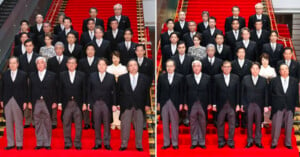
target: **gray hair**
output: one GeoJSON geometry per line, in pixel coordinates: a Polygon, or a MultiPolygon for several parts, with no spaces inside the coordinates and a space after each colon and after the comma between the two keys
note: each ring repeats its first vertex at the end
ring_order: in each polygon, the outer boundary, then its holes
{"type": "Polygon", "coordinates": [[[192,66],[194,66],[196,64],[200,64],[200,66],[202,66],[202,62],[199,60],[195,60],[192,62],[192,66]]]}
{"type": "Polygon", "coordinates": [[[118,8],[122,9],[122,5],[119,3],[115,4],[113,7],[114,9],[118,8]]]}
{"type": "Polygon", "coordinates": [[[64,48],[64,44],[61,42],[59,41],[55,43],[55,48],[59,46],[62,46],[60,47],[64,48]]]}
{"type": "Polygon", "coordinates": [[[203,11],[202,14],[202,16],[205,15],[209,16],[209,12],[207,11],[203,11]]]}
{"type": "Polygon", "coordinates": [[[45,62],[45,63],[47,67],[47,61],[45,57],[40,56],[36,58],[35,63],[37,64],[38,61],[41,60],[45,62]]]}
{"type": "Polygon", "coordinates": [[[213,44],[208,44],[206,47],[206,49],[213,48],[215,51],[215,45],[213,44]]]}
{"type": "Polygon", "coordinates": [[[183,11],[181,11],[180,10],[179,15],[182,14],[186,15],[187,14],[183,11]]]}
{"type": "Polygon", "coordinates": [[[256,5],[255,3],[255,8],[261,7],[262,9],[264,7],[262,3],[257,3],[256,5]]]}

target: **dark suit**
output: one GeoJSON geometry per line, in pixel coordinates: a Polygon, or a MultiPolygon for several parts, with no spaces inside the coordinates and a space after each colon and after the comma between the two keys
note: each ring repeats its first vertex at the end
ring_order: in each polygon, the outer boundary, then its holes
{"type": "MultiPolygon", "coordinates": [[[[297,79],[300,79],[300,72],[299,63],[297,61],[291,60],[289,68],[289,76],[293,77],[297,79]]],[[[277,75],[279,75],[279,70],[281,69],[279,69],[281,64],[285,64],[285,60],[281,60],[277,62],[277,68],[276,66],[277,75]]]]}
{"type": "Polygon", "coordinates": [[[137,44],[133,42],[131,42],[129,50],[127,50],[125,43],[126,42],[122,42],[118,44],[118,49],[120,53],[120,61],[123,65],[127,65],[128,61],[131,59],[133,59],[137,57],[135,52],[136,46],[137,44]]]}
{"type": "Polygon", "coordinates": [[[202,61],[201,59],[202,65],[202,72],[211,76],[212,79],[213,77],[213,76],[222,72],[221,69],[221,68],[223,61],[220,59],[215,57],[215,59],[213,64],[212,66],[208,59],[208,57],[204,58],[202,61]]]}
{"type": "MultiPolygon", "coordinates": [[[[262,18],[261,19],[263,23],[263,29],[270,31],[271,29],[270,19],[268,15],[264,14],[262,14],[262,18]]],[[[257,20],[256,14],[255,14],[249,17],[248,25],[248,28],[252,30],[253,29],[255,29],[255,23],[257,20]]]]}
{"type": "Polygon", "coordinates": [[[68,58],[67,56],[63,56],[63,58],[60,64],[59,63],[56,56],[49,58],[47,64],[47,69],[50,71],[55,73],[58,80],[60,77],[60,73],[64,71],[68,70],[66,65],[68,58]]]}
{"type": "Polygon", "coordinates": [[[283,59],[283,54],[284,48],[282,44],[280,44],[276,43],[276,48],[274,52],[273,50],[270,43],[267,43],[263,45],[262,53],[263,51],[263,53],[267,53],[269,56],[269,62],[270,66],[275,67],[276,69],[277,63],[278,61],[283,59]]]}
{"type": "Polygon", "coordinates": [[[212,34],[214,35],[211,35],[211,31],[209,27],[207,30],[203,31],[202,36],[202,38],[201,45],[206,46],[210,43],[212,44],[216,44],[215,39],[216,35],[218,34],[222,34],[224,33],[220,30],[216,28],[215,29],[214,33],[212,34]]]}
{"type": "Polygon", "coordinates": [[[257,46],[256,42],[249,40],[249,43],[247,49],[245,46],[243,42],[244,41],[240,41],[236,43],[236,53],[239,47],[240,48],[242,47],[246,49],[246,56],[245,58],[250,60],[252,61],[256,61],[258,57],[257,46]]]}
{"type": "Polygon", "coordinates": [[[235,58],[236,58],[236,43],[240,41],[242,41],[241,32],[240,30],[237,38],[238,39],[236,39],[233,31],[229,31],[225,33],[225,43],[229,46],[230,46],[232,53],[232,57],[235,58]]]}
{"type": "Polygon", "coordinates": [[[183,62],[181,63],[179,58],[179,54],[176,55],[171,58],[172,59],[176,62],[175,63],[176,67],[175,72],[179,73],[185,76],[192,73],[192,63],[194,59],[193,58],[193,57],[185,55],[183,62]]]}
{"type": "MultiPolygon", "coordinates": [[[[146,57],[144,57],[143,60],[142,64],[137,66],[139,66],[138,70],[140,74],[141,73],[149,77],[149,81],[150,79],[152,82],[154,75],[154,67],[153,60],[146,57]]],[[[138,58],[135,59],[138,61],[138,58]]]]}
{"type": "Polygon", "coordinates": [[[264,111],[264,107],[266,107],[268,103],[268,84],[266,79],[260,76],[258,76],[256,84],[254,84],[252,77],[252,75],[248,75],[243,78],[241,85],[241,104],[247,114],[247,124],[248,122],[247,129],[247,142],[249,143],[253,143],[253,122],[255,118],[255,143],[257,144],[261,144],[261,136],[262,138],[261,129],[261,124],[263,116],[264,111]]]}
{"type": "MultiPolygon", "coordinates": [[[[58,41],[60,41],[64,43],[65,44],[67,44],[67,38],[66,40],[67,36],[65,30],[61,31],[58,35],[58,41]]],[[[79,37],[78,32],[72,29],[71,28],[70,32],[74,33],[77,40],[76,41],[77,44],[79,44],[79,37]]]]}
{"type": "Polygon", "coordinates": [[[178,52],[177,47],[174,54],[172,52],[171,44],[167,44],[169,45],[165,45],[162,49],[162,69],[165,70],[166,70],[166,65],[165,65],[167,60],[174,56],[178,54],[178,52]]]}
{"type": "Polygon", "coordinates": [[[176,23],[175,21],[174,30],[175,31],[180,33],[180,38],[181,40],[184,34],[189,32],[188,26],[188,22],[186,20],[183,27],[183,29],[181,26],[179,21],[177,21],[176,23]]]}
{"type": "Polygon", "coordinates": [[[263,52],[262,53],[263,46],[265,43],[269,43],[269,33],[270,35],[269,31],[263,30],[262,30],[260,38],[258,38],[257,33],[257,31],[256,30],[252,30],[251,32],[250,39],[251,40],[256,42],[258,54],[257,55],[258,58],[263,52]]]}
{"type": "MultiPolygon", "coordinates": [[[[86,18],[88,19],[84,19],[83,21],[82,28],[83,33],[84,32],[88,31],[88,26],[87,28],[88,20],[91,18],[86,18]]],[[[95,25],[96,26],[101,26],[104,30],[104,21],[102,19],[96,18],[95,25]]]]}
{"type": "MultiPolygon", "coordinates": [[[[129,20],[128,16],[121,15],[121,17],[118,28],[121,30],[126,30],[124,29],[129,28],[131,27],[130,22],[130,18],[129,20]]],[[[116,19],[115,16],[111,16],[108,20],[107,25],[107,30],[111,30],[110,24],[113,19],[116,19]]]]}
{"type": "Polygon", "coordinates": [[[272,146],[276,146],[277,145],[280,134],[281,133],[282,123],[284,123],[285,133],[285,146],[292,146],[291,139],[293,123],[293,118],[295,110],[295,107],[299,106],[299,95],[298,78],[289,77],[288,87],[286,91],[287,92],[284,92],[283,83],[282,85],[281,77],[279,76],[271,80],[269,92],[270,98],[269,96],[269,101],[272,108],[271,112],[272,122],[272,146]]]}
{"type": "Polygon", "coordinates": [[[170,141],[170,135],[169,126],[171,122],[172,136],[172,145],[174,146],[178,146],[178,136],[179,128],[178,130],[179,118],[179,114],[178,116],[179,108],[180,104],[184,104],[184,76],[178,73],[174,72],[173,80],[172,81],[170,85],[168,78],[168,73],[164,73],[159,76],[157,83],[157,101],[160,105],[161,110],[161,114],[163,122],[164,145],[165,146],[169,146],[171,142],[170,141]]]}
{"type": "Polygon", "coordinates": [[[44,34],[43,25],[41,27],[40,31],[38,31],[37,24],[34,25],[30,27],[30,32],[34,34],[33,39],[35,45],[37,45],[38,36],[41,36],[39,35],[44,34]]]}
{"type": "Polygon", "coordinates": [[[160,35],[161,47],[162,50],[164,46],[170,44],[171,43],[170,40],[170,34],[169,36],[168,31],[163,33],[160,35]]]}
{"type": "Polygon", "coordinates": [[[206,28],[203,22],[202,22],[198,24],[197,27],[197,32],[202,33],[207,29],[209,28],[208,24],[206,28]]]}
{"type": "Polygon", "coordinates": [[[191,34],[192,33],[188,32],[186,33],[182,36],[182,40],[185,41],[186,48],[186,52],[187,51],[189,47],[194,46],[193,37],[192,39],[191,34]]]}
{"type": "Polygon", "coordinates": [[[112,50],[117,50],[118,48],[118,44],[122,42],[123,40],[124,42],[124,31],[120,29],[119,29],[117,33],[116,38],[113,37],[113,35],[112,30],[110,30],[106,32],[105,31],[104,38],[105,39],[109,41],[110,41],[110,45],[112,50]]]}
{"type": "MultiPolygon", "coordinates": [[[[20,38],[21,36],[19,35],[21,35],[20,31],[19,33],[15,35],[14,40],[15,46],[16,46],[21,44],[20,38]]],[[[35,36],[34,33],[28,32],[27,35],[28,33],[28,37],[32,39],[33,41],[35,36]]]]}
{"type": "MultiPolygon", "coordinates": [[[[14,48],[13,56],[18,57],[21,56],[24,53],[22,52],[22,44],[19,45],[17,45],[14,48]]],[[[25,51],[27,51],[25,50],[25,51]]],[[[25,52],[25,53],[27,53],[25,52]]]]}
{"type": "Polygon", "coordinates": [[[60,23],[56,24],[53,30],[55,31],[53,31],[55,35],[57,35],[61,32],[63,31],[63,30],[60,25],[60,23]]]}
{"type": "Polygon", "coordinates": [[[110,61],[111,61],[111,42],[107,40],[105,40],[103,39],[101,44],[100,47],[98,45],[95,38],[94,39],[92,42],[95,46],[96,47],[96,51],[95,56],[99,58],[103,57],[110,61]]]}
{"type": "Polygon", "coordinates": [[[80,46],[81,44],[84,48],[86,45],[87,44],[93,40],[94,40],[95,36],[94,35],[92,39],[90,36],[90,32],[88,31],[84,31],[86,32],[82,32],[80,39],[80,46]]]}
{"type": "Polygon", "coordinates": [[[83,47],[80,45],[76,43],[75,44],[74,42],[75,46],[71,54],[71,52],[70,52],[68,44],[65,45],[65,49],[63,53],[65,55],[63,56],[71,57],[71,56],[76,58],[77,60],[78,61],[86,55],[84,54],[83,53],[83,47]]]}
{"type": "MultiPolygon", "coordinates": [[[[225,32],[231,31],[232,30],[232,26],[230,25],[232,25],[232,21],[234,20],[233,16],[229,16],[231,17],[227,17],[225,21],[225,32]]],[[[246,26],[245,21],[245,19],[244,18],[239,16],[238,18],[239,24],[240,25],[239,28],[240,29],[244,28],[246,26]]]]}
{"type": "Polygon", "coordinates": [[[28,64],[27,55],[26,53],[20,56],[19,57],[19,69],[25,72],[29,75],[32,71],[33,72],[37,71],[36,66],[36,65],[35,61],[38,56],[35,52],[32,52],[32,57],[30,62],[28,64]]]}
{"type": "Polygon", "coordinates": [[[233,59],[232,54],[232,52],[229,46],[228,45],[224,45],[223,43],[223,47],[221,52],[220,53],[217,47],[217,45],[215,45],[216,48],[215,57],[219,58],[223,60],[229,60],[229,61],[233,59]]]}
{"type": "Polygon", "coordinates": [[[238,61],[238,59],[236,59],[232,61],[232,68],[231,73],[238,75],[240,79],[241,82],[243,78],[243,77],[250,74],[250,72],[251,74],[250,69],[252,65],[252,62],[250,60],[246,59],[245,58],[244,63],[242,67],[240,67],[240,65],[238,61]]]}

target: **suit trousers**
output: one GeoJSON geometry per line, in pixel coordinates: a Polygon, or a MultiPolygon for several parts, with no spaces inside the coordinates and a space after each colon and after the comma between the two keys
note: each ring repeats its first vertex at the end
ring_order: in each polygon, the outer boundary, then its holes
{"type": "Polygon", "coordinates": [[[110,141],[111,137],[110,130],[111,114],[109,109],[107,105],[104,101],[100,100],[101,101],[96,101],[93,106],[93,117],[95,129],[95,145],[101,145],[103,140],[103,144],[106,145],[110,145],[110,141]],[[104,127],[104,132],[103,139],[102,141],[101,132],[101,127],[102,123],[104,127]]]}
{"type": "Polygon", "coordinates": [[[261,130],[262,112],[261,109],[259,105],[255,103],[250,103],[247,108],[247,141],[248,143],[252,143],[253,141],[253,120],[255,124],[255,143],[260,144],[261,144],[261,139],[262,135],[261,130]]]}
{"type": "Polygon", "coordinates": [[[291,139],[293,123],[293,115],[292,111],[289,111],[285,109],[281,110],[279,110],[275,113],[273,114],[272,119],[272,135],[271,133],[272,139],[272,146],[277,146],[280,135],[282,123],[284,123],[285,135],[285,146],[291,146],[291,139]]]}
{"type": "Polygon", "coordinates": [[[206,115],[204,111],[200,102],[198,101],[196,102],[195,102],[191,109],[190,116],[190,128],[192,143],[192,145],[205,145],[206,129],[206,115]]]}
{"type": "Polygon", "coordinates": [[[52,113],[51,117],[52,121],[52,125],[57,125],[57,107],[53,109],[52,108],[52,113]]]}
{"type": "Polygon", "coordinates": [[[226,117],[227,117],[229,128],[229,133],[227,143],[229,145],[234,145],[234,141],[235,123],[235,112],[234,110],[229,103],[226,103],[223,107],[219,112],[218,115],[217,124],[218,140],[218,144],[220,145],[224,145],[225,143],[225,139],[224,134],[225,128],[224,130],[225,121],[226,117]]]}

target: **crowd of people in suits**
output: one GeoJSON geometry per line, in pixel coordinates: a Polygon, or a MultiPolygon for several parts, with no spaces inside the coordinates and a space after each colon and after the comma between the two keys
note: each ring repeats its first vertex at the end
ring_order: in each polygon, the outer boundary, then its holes
{"type": "Polygon", "coordinates": [[[145,45],[132,41],[133,33],[129,18],[122,14],[122,4],[113,5],[114,15],[109,18],[105,29],[103,19],[98,18],[98,8],[92,7],[89,11],[90,17],[83,20],[82,28],[83,32],[80,37],[77,31],[73,29],[71,18],[60,12],[58,18],[58,23],[52,30],[51,23],[44,21],[42,14],[36,14],[35,24],[30,27],[28,20],[21,20],[20,25],[20,31],[15,37],[15,44],[13,55],[8,60],[8,68],[1,77],[1,105],[4,109],[6,121],[7,141],[6,151],[15,148],[19,150],[23,149],[23,128],[35,127],[37,144],[35,149],[51,149],[51,131],[57,127],[57,121],[61,119],[63,124],[65,149],[71,149],[73,140],[76,149],[81,150],[82,129],[91,129],[91,123],[95,133],[95,145],[92,149],[101,149],[103,144],[105,149],[111,150],[110,141],[110,129],[121,129],[121,151],[126,150],[132,122],[134,126],[136,135],[136,147],[138,151],[143,151],[142,140],[143,130],[145,123],[145,111],[150,110],[150,90],[154,73],[154,66],[153,61],[145,56],[146,52],[145,45]],[[74,141],[71,137],[71,125],[74,121],[76,133],[74,141]],[[62,111],[61,117],[57,116],[57,109],[62,111]],[[104,125],[104,135],[101,135],[101,125],[104,125]],[[23,116],[26,122],[23,127],[23,116]],[[16,136],[14,141],[14,131],[16,136]]]}
{"type": "Polygon", "coordinates": [[[213,122],[217,129],[218,139],[218,147],[223,148],[226,144],[231,148],[235,148],[234,137],[235,127],[247,128],[247,143],[245,147],[249,148],[255,145],[259,148],[263,148],[261,140],[262,136],[261,127],[268,127],[272,122],[272,136],[271,149],[277,148],[277,146],[282,124],[285,130],[285,147],[292,149],[291,136],[294,112],[299,105],[299,95],[298,84],[300,76],[300,64],[292,59],[293,51],[291,47],[285,47],[277,42],[278,38],[278,32],[271,29],[270,19],[268,15],[263,14],[263,4],[258,2],[255,6],[256,13],[250,17],[247,27],[244,17],[239,16],[240,10],[238,6],[232,7],[232,16],[225,18],[225,33],[216,27],[216,19],[207,11],[202,12],[202,22],[198,24],[194,21],[185,21],[185,12],[180,11],[177,23],[172,19],[166,20],[167,31],[161,34],[162,70],[157,83],[157,103],[162,119],[164,140],[162,149],[167,149],[172,145],[173,149],[179,149],[178,137],[179,131],[179,125],[183,124],[190,127],[191,141],[191,149],[198,147],[205,149],[206,145],[205,139],[206,133],[208,111],[213,111],[213,122]],[[227,121],[229,126],[228,139],[224,135],[224,125],[227,121]],[[255,126],[255,135],[253,138],[253,122],[255,126]],[[169,125],[171,125],[171,135],[169,125]]]}

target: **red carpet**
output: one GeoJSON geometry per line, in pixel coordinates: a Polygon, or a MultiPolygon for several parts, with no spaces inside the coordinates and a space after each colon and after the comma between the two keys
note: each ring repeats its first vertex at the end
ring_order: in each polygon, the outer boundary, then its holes
{"type": "MultiPolygon", "coordinates": [[[[113,150],[111,151],[104,150],[104,148],[100,150],[94,150],[90,149],[95,145],[95,139],[94,130],[92,129],[87,130],[83,130],[82,137],[82,150],[76,150],[74,147],[69,150],[64,150],[64,145],[63,130],[61,121],[59,120],[58,124],[58,128],[54,129],[52,132],[52,150],[44,150],[46,149],[38,150],[33,150],[36,145],[35,133],[33,128],[24,129],[24,148],[22,151],[12,150],[7,151],[3,148],[7,146],[6,133],[6,129],[3,136],[0,140],[0,152],[1,156],[18,157],[20,156],[25,157],[57,157],[74,157],[78,156],[79,157],[86,156],[90,157],[99,156],[108,156],[115,157],[113,156],[122,157],[130,157],[134,156],[145,157],[149,156],[148,132],[144,130],[143,137],[143,142],[144,152],[138,152],[135,148],[135,137],[134,130],[131,130],[130,136],[130,140],[129,142],[127,151],[122,152],[118,150],[121,144],[120,134],[120,130],[111,130],[111,146],[113,150]]],[[[73,125],[72,132],[72,140],[75,136],[75,130],[73,125]]],[[[59,112],[58,117],[62,114],[59,112]]]]}

